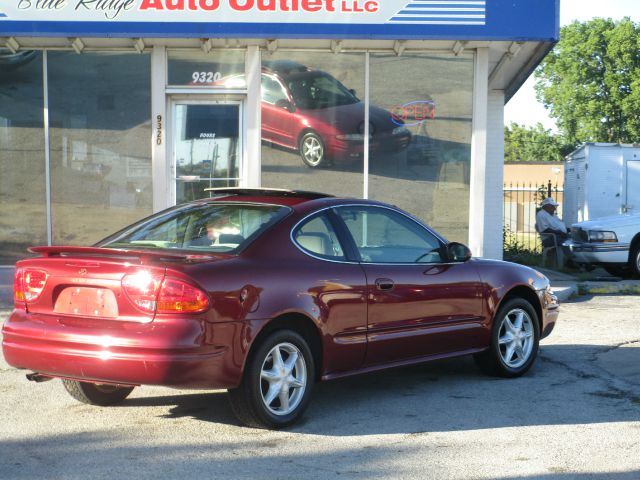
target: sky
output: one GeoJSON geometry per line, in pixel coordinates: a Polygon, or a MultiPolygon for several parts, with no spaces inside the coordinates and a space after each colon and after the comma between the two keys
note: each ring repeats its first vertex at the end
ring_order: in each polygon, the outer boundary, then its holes
{"type": "MultiPolygon", "coordinates": [[[[590,20],[595,17],[611,18],[615,20],[628,16],[635,22],[640,22],[640,0],[560,0],[560,17],[561,25],[566,25],[575,20],[582,21],[590,20]]],[[[556,124],[548,115],[543,105],[536,100],[533,75],[532,75],[505,106],[505,125],[515,122],[521,124],[532,126],[539,122],[546,128],[556,131],[556,124]]]]}

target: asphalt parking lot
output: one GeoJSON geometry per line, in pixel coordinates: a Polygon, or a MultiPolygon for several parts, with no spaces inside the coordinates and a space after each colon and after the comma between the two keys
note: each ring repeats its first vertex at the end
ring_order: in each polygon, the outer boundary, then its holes
{"type": "Polygon", "coordinates": [[[317,385],[312,404],[301,423],[286,431],[274,432],[240,427],[232,414],[224,392],[190,392],[147,387],[138,389],[119,407],[100,408],[79,404],[69,397],[58,380],[34,385],[0,359],[0,391],[3,405],[0,426],[0,479],[206,478],[255,479],[341,478],[464,479],[639,479],[640,471],[640,298],[636,296],[582,297],[562,305],[561,321],[551,337],[543,341],[540,359],[528,375],[515,381],[484,377],[469,359],[456,359],[317,385]]]}

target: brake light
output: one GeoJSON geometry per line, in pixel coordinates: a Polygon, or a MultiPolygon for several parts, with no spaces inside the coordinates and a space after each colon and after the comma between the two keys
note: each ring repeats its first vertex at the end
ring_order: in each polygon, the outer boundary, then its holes
{"type": "Polygon", "coordinates": [[[209,302],[205,293],[201,290],[185,282],[176,279],[166,278],[163,282],[158,299],[157,308],[157,313],[174,313],[178,312],[193,313],[204,311],[208,308],[209,302]]]}
{"type": "Polygon", "coordinates": [[[14,278],[14,302],[17,307],[24,307],[26,303],[33,302],[37,300],[43,292],[48,276],[48,275],[45,271],[31,268],[18,268],[15,273],[14,278]]]}
{"type": "Polygon", "coordinates": [[[125,292],[135,305],[142,310],[149,313],[195,313],[205,311],[209,306],[208,296],[203,291],[181,280],[170,278],[163,279],[162,275],[152,274],[146,271],[141,271],[134,274],[126,275],[122,280],[122,285],[125,292]]]}

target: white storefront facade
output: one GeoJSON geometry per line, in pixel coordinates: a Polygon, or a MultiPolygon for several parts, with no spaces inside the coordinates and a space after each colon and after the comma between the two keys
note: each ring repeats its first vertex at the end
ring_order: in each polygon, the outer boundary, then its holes
{"type": "Polygon", "coordinates": [[[139,218],[180,202],[205,196],[204,188],[220,186],[270,187],[319,191],[345,196],[370,198],[394,204],[425,220],[451,240],[467,242],[476,256],[502,257],[503,106],[559,38],[559,0],[481,0],[449,1],[421,0],[7,0],[0,7],[0,264],[9,264],[24,255],[26,247],[35,244],[91,244],[139,218]]]}

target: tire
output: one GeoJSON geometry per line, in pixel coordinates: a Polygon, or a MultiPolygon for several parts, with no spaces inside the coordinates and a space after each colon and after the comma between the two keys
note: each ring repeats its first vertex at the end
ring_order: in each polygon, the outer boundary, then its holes
{"type": "Polygon", "coordinates": [[[640,244],[637,244],[632,250],[629,262],[630,263],[631,271],[632,275],[636,278],[640,278],[640,244]]]}
{"type": "Polygon", "coordinates": [[[300,138],[299,145],[299,152],[302,160],[309,168],[319,168],[328,164],[325,149],[324,142],[318,134],[314,132],[308,132],[300,138]]]}
{"type": "Polygon", "coordinates": [[[102,406],[110,406],[120,403],[133,391],[134,387],[128,387],[105,384],[100,384],[63,379],[63,384],[68,393],[75,399],[86,404],[102,406]]]}
{"type": "Polygon", "coordinates": [[[491,345],[487,351],[474,355],[474,359],[482,371],[490,375],[511,378],[520,376],[526,373],[532,366],[538,353],[540,334],[538,317],[533,307],[527,300],[520,298],[512,298],[500,307],[494,319],[491,335],[491,345]]]}
{"type": "Polygon", "coordinates": [[[627,266],[603,266],[604,270],[608,273],[613,276],[625,278],[629,278],[632,274],[632,270],[627,266]]]}
{"type": "Polygon", "coordinates": [[[229,398],[233,412],[240,421],[249,427],[278,429],[292,424],[299,419],[308,405],[315,379],[315,368],[313,356],[305,339],[296,332],[289,330],[280,330],[272,333],[258,345],[256,350],[250,354],[240,386],[229,391],[229,398]]]}

